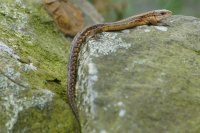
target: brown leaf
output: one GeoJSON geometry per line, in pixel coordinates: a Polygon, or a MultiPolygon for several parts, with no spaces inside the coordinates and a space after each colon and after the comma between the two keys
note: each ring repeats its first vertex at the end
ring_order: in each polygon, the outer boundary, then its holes
{"type": "Polygon", "coordinates": [[[79,8],[78,8],[73,4],[70,1],[66,0],[43,0],[43,1],[45,8],[48,12],[53,18],[54,21],[57,25],[60,30],[65,34],[71,36],[75,36],[77,32],[79,32],[84,26],[84,19],[82,13],[79,8]]]}

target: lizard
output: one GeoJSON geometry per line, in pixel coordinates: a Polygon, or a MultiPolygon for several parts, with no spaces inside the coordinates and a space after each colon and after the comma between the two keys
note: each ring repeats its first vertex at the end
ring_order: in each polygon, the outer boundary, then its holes
{"type": "Polygon", "coordinates": [[[137,26],[146,25],[152,24],[155,25],[161,21],[163,19],[172,15],[171,11],[164,9],[160,9],[162,10],[155,10],[144,13],[114,22],[110,22],[106,23],[92,25],[85,28],[74,37],[70,50],[70,52],[68,64],[68,79],[67,92],[68,102],[71,108],[74,115],[80,126],[80,120],[77,106],[75,100],[75,89],[78,63],[77,64],[78,60],[79,53],[87,38],[93,36],[98,33],[110,31],[117,31],[132,28],[137,26]]]}

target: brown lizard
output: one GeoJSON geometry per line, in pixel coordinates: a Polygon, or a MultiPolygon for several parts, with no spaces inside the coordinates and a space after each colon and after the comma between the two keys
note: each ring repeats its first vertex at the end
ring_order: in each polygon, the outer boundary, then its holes
{"type": "Polygon", "coordinates": [[[69,59],[68,70],[68,87],[67,91],[68,101],[71,108],[76,118],[80,125],[79,115],[77,107],[75,100],[75,88],[77,73],[77,63],[80,50],[81,46],[84,45],[84,44],[86,40],[89,36],[93,36],[98,33],[102,32],[111,31],[116,31],[131,28],[142,25],[152,24],[154,25],[164,18],[168,17],[172,15],[172,12],[168,10],[163,9],[161,10],[157,10],[151,11],[124,19],[116,22],[105,23],[99,24],[94,25],[87,27],[80,32],[76,35],[72,42],[72,46],[71,46],[69,59]]]}

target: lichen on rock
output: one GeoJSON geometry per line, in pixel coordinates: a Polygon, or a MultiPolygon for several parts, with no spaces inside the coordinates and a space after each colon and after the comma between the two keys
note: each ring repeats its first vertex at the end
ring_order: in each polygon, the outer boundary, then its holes
{"type": "Polygon", "coordinates": [[[52,21],[44,9],[41,0],[0,0],[0,56],[0,120],[0,132],[4,133],[5,132],[48,132],[78,132],[77,124],[73,115],[66,101],[66,68],[69,45],[69,40],[63,37],[62,33],[57,30],[52,21]],[[51,82],[47,82],[55,79],[59,79],[60,83],[51,82]]]}
{"type": "Polygon", "coordinates": [[[159,132],[166,133],[175,133],[173,132],[189,133],[200,132],[199,126],[200,105],[199,99],[200,93],[199,89],[200,85],[200,57],[199,59],[200,44],[199,40],[200,36],[200,19],[188,16],[173,16],[162,21],[166,26],[141,26],[125,31],[113,33],[102,33],[88,40],[84,46],[79,57],[80,63],[78,74],[78,79],[76,88],[78,105],[79,105],[83,131],[85,133],[97,133],[101,132],[108,133],[134,133],[144,133],[142,132],[155,133],[159,132]],[[117,43],[119,39],[124,44],[117,43]],[[108,36],[116,37],[113,40],[109,37],[108,36]]]}

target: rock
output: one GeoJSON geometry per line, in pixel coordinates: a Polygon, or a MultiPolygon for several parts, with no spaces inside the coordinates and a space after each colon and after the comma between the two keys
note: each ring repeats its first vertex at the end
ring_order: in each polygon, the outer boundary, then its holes
{"type": "Polygon", "coordinates": [[[82,11],[84,15],[86,24],[88,25],[86,26],[90,25],[104,22],[104,19],[101,15],[91,3],[86,0],[71,0],[71,2],[72,2],[79,7],[82,11]]]}
{"type": "Polygon", "coordinates": [[[199,125],[200,121],[200,73],[200,19],[194,17],[184,16],[173,16],[162,21],[169,26],[140,26],[133,29],[116,32],[108,32],[99,34],[89,40],[83,48],[79,57],[80,63],[78,73],[77,90],[76,90],[81,119],[83,133],[170,133],[180,132],[183,133],[192,133],[200,131],[199,125]]]}
{"type": "Polygon", "coordinates": [[[69,40],[68,40],[62,36],[64,35],[57,30],[52,21],[49,21],[50,17],[46,12],[40,0],[0,0],[0,56],[0,133],[25,133],[36,132],[41,133],[45,132],[74,133],[74,132],[78,133],[78,126],[66,100],[66,66],[68,57],[67,57],[70,45],[69,40]]]}

